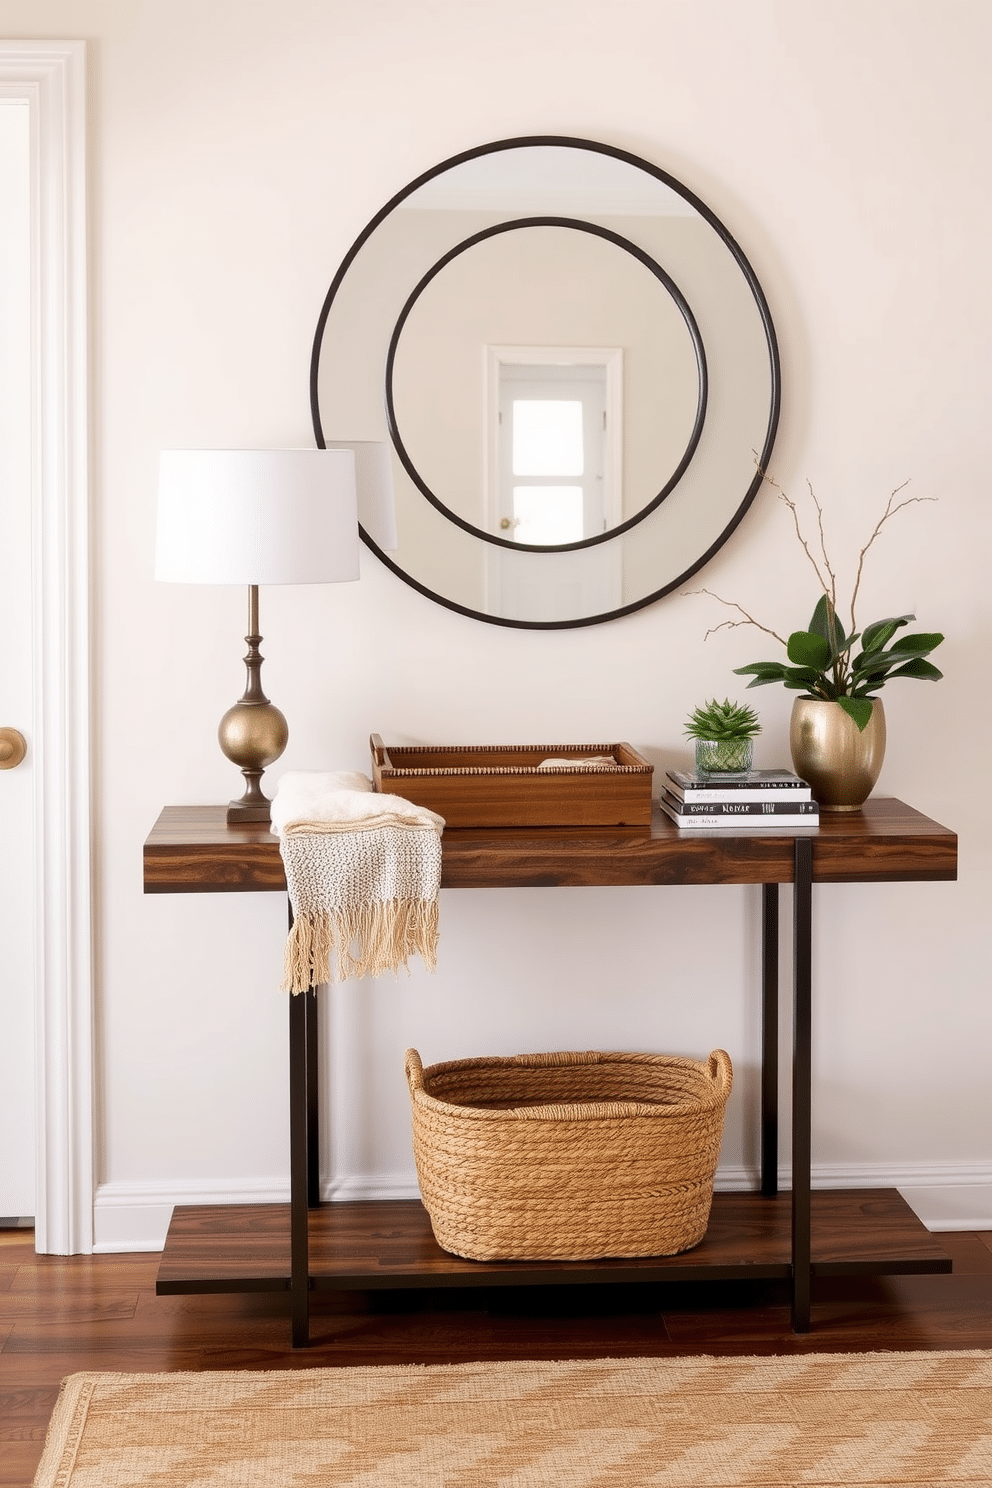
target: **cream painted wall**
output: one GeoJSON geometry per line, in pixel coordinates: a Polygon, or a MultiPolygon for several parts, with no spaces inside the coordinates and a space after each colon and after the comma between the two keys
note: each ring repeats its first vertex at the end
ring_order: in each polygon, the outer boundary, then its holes
{"type": "MultiPolygon", "coordinates": [[[[225,801],[235,784],[212,739],[217,719],[241,689],[242,593],[155,585],[152,552],[157,453],[168,446],[310,445],[307,366],[315,319],[336,264],[370,216],[407,180],[446,156],[489,139],[540,131],[600,138],[655,160],[703,196],[742,242],[766,290],[781,338],[785,399],[774,474],[794,494],[811,479],[824,503],[834,550],[847,569],[894,485],[940,501],[903,512],[876,545],[863,587],[862,616],[916,609],[922,627],[944,629],[944,683],[887,689],[890,748],[881,784],[961,832],[960,883],[817,889],[814,1148],[819,1180],[973,1185],[967,1222],[992,1221],[989,803],[982,782],[989,709],[983,668],[990,632],[988,413],[992,212],[984,182],[992,137],[985,77],[992,11],[980,0],[506,0],[498,7],[453,0],[278,0],[0,0],[0,31],[10,36],[82,37],[90,43],[91,99],[99,1124],[98,1240],[104,1249],[158,1244],[173,1199],[284,1192],[288,1165],[284,1000],[277,990],[286,910],[279,896],[143,897],[140,845],[163,802],[225,801]]],[[[724,1182],[746,1182],[753,1167],[759,980],[755,889],[444,892],[439,973],[337,989],[326,1000],[331,1072],[329,1188],[343,1193],[412,1191],[402,1050],[413,1043],[427,1060],[488,1051],[601,1046],[732,1053],[738,1075],[724,1150],[724,1182]]],[[[394,742],[629,738],[661,767],[688,758],[681,721],[695,702],[736,690],[731,669],[767,651],[756,632],[703,633],[723,616],[711,600],[675,596],[618,623],[574,632],[520,633],[471,622],[432,605],[364,555],[359,584],[262,593],[268,690],[291,719],[285,768],[365,767],[370,729],[394,742]]],[[[816,596],[781,507],[767,491],[700,581],[787,629],[804,620],[816,596]]],[[[760,762],[785,760],[789,698],[770,688],[754,695],[764,722],[760,762]]]]}

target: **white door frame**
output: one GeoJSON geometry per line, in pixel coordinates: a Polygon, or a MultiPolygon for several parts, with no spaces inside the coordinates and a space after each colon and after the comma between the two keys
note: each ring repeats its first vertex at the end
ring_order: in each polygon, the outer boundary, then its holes
{"type": "Polygon", "coordinates": [[[85,44],[79,41],[0,41],[0,95],[27,102],[30,117],[32,216],[32,663],[34,700],[30,742],[34,761],[36,858],[35,899],[36,1249],[55,1254],[91,1253],[93,1240],[93,975],[92,971],[89,688],[90,684],[88,456],[87,423],[85,44]]]}

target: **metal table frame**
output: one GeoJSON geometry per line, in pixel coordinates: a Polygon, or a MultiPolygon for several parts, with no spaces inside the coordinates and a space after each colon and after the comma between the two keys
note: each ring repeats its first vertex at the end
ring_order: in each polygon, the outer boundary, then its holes
{"type": "MultiPolygon", "coordinates": [[[[796,1334],[809,1331],[811,1294],[811,1086],[812,952],[812,838],[796,837],[794,845],[793,910],[793,1061],[792,1084],[792,1325],[796,1334]]],[[[289,1024],[290,1094],[291,1263],[290,1284],[293,1347],[308,1346],[310,1322],[309,1210],[320,1206],[318,1002],[319,988],[290,997],[289,1024]]],[[[762,886],[762,989],[760,1147],[760,1192],[770,1197],[778,1192],[779,884],[766,882],[762,886]]]]}

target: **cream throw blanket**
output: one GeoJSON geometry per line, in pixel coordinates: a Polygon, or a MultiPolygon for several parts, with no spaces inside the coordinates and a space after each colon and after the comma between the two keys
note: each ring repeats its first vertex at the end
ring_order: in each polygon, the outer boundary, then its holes
{"type": "Polygon", "coordinates": [[[342,772],[289,772],[280,778],[271,811],[272,832],[278,836],[295,920],[286,945],[283,989],[298,992],[334,979],[331,952],[336,954],[337,980],[398,971],[418,951],[429,971],[435,971],[438,928],[437,894],[441,869],[441,817],[398,796],[376,793],[366,775],[342,772]]]}

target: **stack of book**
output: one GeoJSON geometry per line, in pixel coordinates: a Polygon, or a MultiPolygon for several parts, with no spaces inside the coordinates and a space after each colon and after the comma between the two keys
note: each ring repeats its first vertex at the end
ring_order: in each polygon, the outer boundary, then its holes
{"type": "Polygon", "coordinates": [[[733,828],[751,830],[818,826],[819,809],[808,783],[791,772],[783,770],[754,770],[740,774],[702,774],[694,772],[667,771],[659,802],[662,808],[680,828],[733,828]]]}

